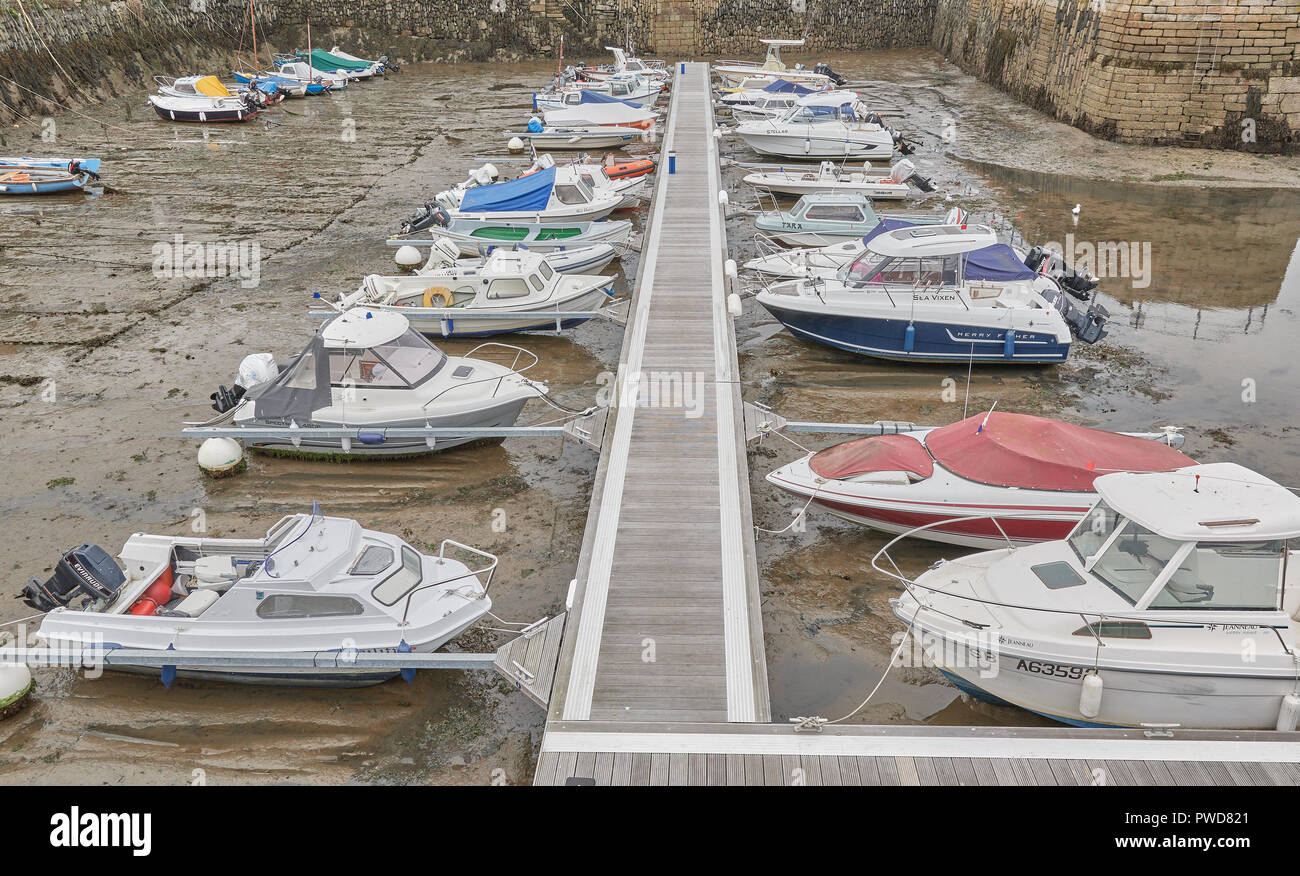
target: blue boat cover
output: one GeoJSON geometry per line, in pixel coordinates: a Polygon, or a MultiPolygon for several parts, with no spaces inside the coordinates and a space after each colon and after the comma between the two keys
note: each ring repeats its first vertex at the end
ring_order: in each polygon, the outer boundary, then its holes
{"type": "Polygon", "coordinates": [[[514,180],[471,188],[464,194],[459,208],[460,212],[531,212],[545,210],[556,179],[556,168],[552,167],[514,180]]]}
{"type": "Polygon", "coordinates": [[[815,89],[808,88],[790,80],[777,79],[761,90],[771,93],[786,93],[795,94],[801,96],[814,93],[815,89]]]}
{"type": "Polygon", "coordinates": [[[582,89],[580,96],[580,104],[597,103],[621,103],[639,109],[643,108],[638,105],[629,101],[623,100],[598,92],[587,89],[582,89]]]}
{"type": "Polygon", "coordinates": [[[1037,277],[1037,273],[1027,267],[1016,255],[1012,248],[1005,244],[996,244],[970,252],[967,256],[965,275],[968,280],[1008,281],[1033,279],[1037,277]]]}
{"type": "Polygon", "coordinates": [[[886,218],[880,220],[878,224],[861,239],[864,246],[877,236],[903,228],[914,227],[917,223],[896,219],[890,219],[886,218]]]}

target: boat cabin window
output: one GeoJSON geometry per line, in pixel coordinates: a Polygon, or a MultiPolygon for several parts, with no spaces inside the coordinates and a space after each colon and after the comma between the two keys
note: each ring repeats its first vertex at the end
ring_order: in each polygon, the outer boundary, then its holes
{"type": "Polygon", "coordinates": [[[410,386],[416,386],[436,373],[446,361],[446,355],[417,332],[409,328],[405,333],[389,343],[376,346],[375,350],[410,386]]]}
{"type": "Polygon", "coordinates": [[[851,204],[821,204],[811,206],[805,211],[804,218],[836,221],[857,222],[863,221],[863,212],[860,206],[851,204]]]}
{"type": "Polygon", "coordinates": [[[1198,543],[1183,559],[1176,570],[1150,604],[1151,609],[1231,610],[1274,610],[1279,608],[1285,541],[1235,543],[1207,542],[1198,543]]]}
{"type": "Polygon", "coordinates": [[[554,269],[544,260],[542,260],[539,265],[539,272],[544,280],[549,281],[554,275],[554,269]]]}
{"type": "Polygon", "coordinates": [[[316,376],[315,353],[307,352],[300,356],[298,360],[292,367],[292,372],[286,381],[285,386],[290,388],[314,390],[316,386],[316,376]]]}
{"type": "Polygon", "coordinates": [[[1073,632],[1074,636],[1085,636],[1105,638],[1146,639],[1153,638],[1149,626],[1145,623],[1133,621],[1102,621],[1089,624],[1073,632]]]}
{"type": "Polygon", "coordinates": [[[372,596],[383,605],[392,605],[416,588],[422,580],[422,566],[420,555],[407,545],[401,547],[401,567],[373,589],[372,596]]]}
{"type": "Polygon", "coordinates": [[[795,105],[787,114],[783,121],[794,123],[814,123],[835,120],[839,114],[839,108],[834,106],[801,106],[795,105]]]}
{"type": "Polygon", "coordinates": [[[330,362],[331,384],[337,386],[360,386],[382,388],[404,388],[405,384],[401,377],[381,360],[375,351],[367,349],[360,351],[337,350],[330,353],[330,362]]]}
{"type": "Polygon", "coordinates": [[[1092,566],[1091,572],[1130,603],[1136,605],[1175,554],[1183,546],[1181,542],[1156,534],[1134,521],[1127,520],[1119,534],[1102,553],[1092,566]]]}
{"type": "Polygon", "coordinates": [[[1122,518],[1104,502],[1099,502],[1076,526],[1067,539],[1082,565],[1086,566],[1091,559],[1099,552],[1119,524],[1122,518]]]}
{"type": "Polygon", "coordinates": [[[579,205],[589,203],[590,197],[588,193],[584,191],[582,186],[576,184],[572,185],[564,185],[558,184],[554,186],[553,191],[556,197],[562,204],[569,205],[579,205]]]}
{"type": "Polygon", "coordinates": [[[351,597],[310,594],[275,594],[267,597],[257,604],[256,615],[264,619],[278,619],[353,616],[364,614],[364,608],[361,603],[351,597]]]}
{"type": "Polygon", "coordinates": [[[389,568],[393,563],[395,558],[392,549],[382,545],[371,545],[366,547],[350,569],[348,574],[360,576],[373,576],[389,568]]]}
{"type": "Polygon", "coordinates": [[[957,284],[958,268],[958,256],[915,258],[890,257],[871,259],[871,252],[853,262],[849,269],[847,279],[856,284],[885,284],[907,286],[951,286],[957,284]]]}
{"type": "Polygon", "coordinates": [[[502,278],[491,281],[487,293],[487,299],[503,299],[527,296],[530,291],[522,278],[513,278],[502,278]]]}
{"type": "Polygon", "coordinates": [[[544,289],[544,283],[540,277],[536,273],[528,274],[528,283],[535,291],[540,292],[544,289]]]}

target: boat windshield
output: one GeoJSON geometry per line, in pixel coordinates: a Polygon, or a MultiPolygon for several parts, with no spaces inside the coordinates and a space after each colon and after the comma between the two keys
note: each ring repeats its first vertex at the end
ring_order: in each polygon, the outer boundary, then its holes
{"type": "Polygon", "coordinates": [[[376,600],[385,605],[392,605],[416,588],[422,581],[422,566],[420,555],[407,545],[401,545],[401,567],[374,588],[372,595],[376,600]]]}
{"type": "Polygon", "coordinates": [[[876,284],[919,287],[928,286],[952,286],[957,284],[959,256],[949,256],[920,258],[886,257],[869,251],[844,269],[842,279],[855,286],[876,284]]]}
{"type": "Polygon", "coordinates": [[[406,332],[391,342],[374,347],[375,352],[411,386],[416,386],[436,373],[447,360],[447,356],[418,332],[408,328],[406,332]]]}
{"type": "Polygon", "coordinates": [[[579,205],[589,203],[591,199],[590,192],[580,181],[572,185],[564,184],[555,184],[553,191],[556,197],[563,205],[579,205]]]}
{"type": "Polygon", "coordinates": [[[1097,504],[1076,526],[1066,539],[1081,563],[1086,566],[1105,544],[1123,518],[1103,501],[1097,504]]]}
{"type": "MultiPolygon", "coordinates": [[[[786,114],[782,121],[794,123],[817,123],[837,120],[841,114],[841,107],[816,105],[812,106],[805,106],[795,105],[786,114]]],[[[851,107],[848,118],[852,118],[851,107]]]]}
{"type": "Polygon", "coordinates": [[[1282,540],[1233,543],[1213,542],[1198,542],[1179,563],[1177,568],[1149,605],[1153,609],[1232,610],[1276,610],[1279,606],[1288,544],[1282,540]]]}
{"type": "Polygon", "coordinates": [[[1157,534],[1133,520],[1126,520],[1118,536],[1104,549],[1091,568],[1091,573],[1130,603],[1136,605],[1184,543],[1157,534]]]}
{"type": "Polygon", "coordinates": [[[409,329],[391,342],[359,350],[331,350],[329,358],[331,384],[338,386],[355,386],[373,388],[402,388],[418,386],[441,368],[447,357],[416,331],[409,329]]]}

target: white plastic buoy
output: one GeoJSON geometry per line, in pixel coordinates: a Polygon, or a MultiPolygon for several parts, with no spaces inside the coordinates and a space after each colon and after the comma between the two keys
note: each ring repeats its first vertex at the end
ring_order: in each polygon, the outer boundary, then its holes
{"type": "Polygon", "coordinates": [[[718,204],[725,209],[729,204],[729,198],[728,193],[724,190],[718,192],[718,204]]]}
{"type": "Polygon", "coordinates": [[[197,456],[198,465],[204,473],[212,477],[223,477],[242,471],[246,463],[242,447],[235,439],[220,437],[205,439],[200,447],[197,456]]]}
{"type": "Polygon", "coordinates": [[[21,709],[34,688],[34,682],[27,666],[20,664],[0,664],[0,719],[13,715],[21,709]]]}
{"type": "Polygon", "coordinates": [[[394,257],[396,263],[400,266],[409,268],[419,266],[424,260],[420,252],[416,247],[408,245],[403,245],[397,249],[394,257]]]}
{"type": "Polygon", "coordinates": [[[1298,718],[1300,718],[1300,695],[1293,693],[1283,696],[1276,727],[1279,732],[1287,732],[1296,730],[1298,718]]]}
{"type": "Polygon", "coordinates": [[[727,305],[730,316],[734,318],[739,318],[743,313],[743,305],[740,296],[735,293],[730,293],[727,298],[727,305]]]}
{"type": "Polygon", "coordinates": [[[1099,715],[1104,686],[1101,676],[1095,671],[1090,671],[1082,680],[1079,708],[1080,714],[1086,718],[1093,718],[1099,715]]]}
{"type": "Polygon", "coordinates": [[[508,150],[512,152],[521,152],[524,148],[524,143],[522,139],[516,136],[509,139],[507,146],[508,150]]]}
{"type": "Polygon", "coordinates": [[[733,259],[729,258],[724,263],[724,275],[733,282],[737,280],[738,271],[737,262],[733,259]]]}

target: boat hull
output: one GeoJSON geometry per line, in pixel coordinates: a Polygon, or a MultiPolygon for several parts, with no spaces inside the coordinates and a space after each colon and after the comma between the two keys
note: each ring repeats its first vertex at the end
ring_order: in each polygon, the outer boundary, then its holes
{"type": "Polygon", "coordinates": [[[176,122],[204,123],[227,122],[242,122],[250,120],[261,114],[262,109],[250,110],[242,106],[236,108],[213,110],[195,109],[191,110],[165,107],[155,102],[151,99],[151,103],[160,119],[176,122]]]}
{"type": "Polygon", "coordinates": [[[767,133],[745,130],[741,127],[736,133],[752,150],[761,154],[787,158],[812,160],[869,159],[889,160],[893,155],[896,147],[891,138],[888,143],[867,139],[849,138],[789,133],[767,133]]]}
{"type": "Polygon", "coordinates": [[[859,181],[823,178],[814,171],[800,177],[778,174],[765,174],[759,173],[747,175],[744,180],[747,184],[776,193],[796,197],[817,193],[854,194],[864,195],[876,200],[901,200],[910,196],[910,187],[905,183],[899,183],[875,181],[859,181]]]}
{"type": "Polygon", "coordinates": [[[779,296],[760,294],[757,300],[777,319],[796,336],[843,350],[882,359],[929,362],[970,361],[1004,364],[1057,364],[1067,360],[1070,342],[1060,342],[1054,333],[1014,331],[1011,354],[1007,353],[1006,330],[943,320],[870,317],[813,312],[783,307],[771,300],[779,296]],[[914,329],[912,340],[908,340],[909,325],[914,329]]]}
{"type": "MultiPolygon", "coordinates": [[[[452,316],[428,313],[429,309],[403,306],[393,307],[382,306],[378,309],[392,309],[406,317],[412,328],[426,335],[437,337],[479,338],[505,334],[532,331],[556,331],[556,320],[538,316],[539,307],[522,305],[520,309],[528,314],[517,319],[475,317],[473,310],[466,310],[463,314],[452,316]]],[[[594,311],[607,302],[612,295],[613,277],[608,284],[603,284],[551,305],[556,311],[594,311]]],[[[559,329],[567,329],[586,322],[590,317],[561,319],[559,329]]]]}

